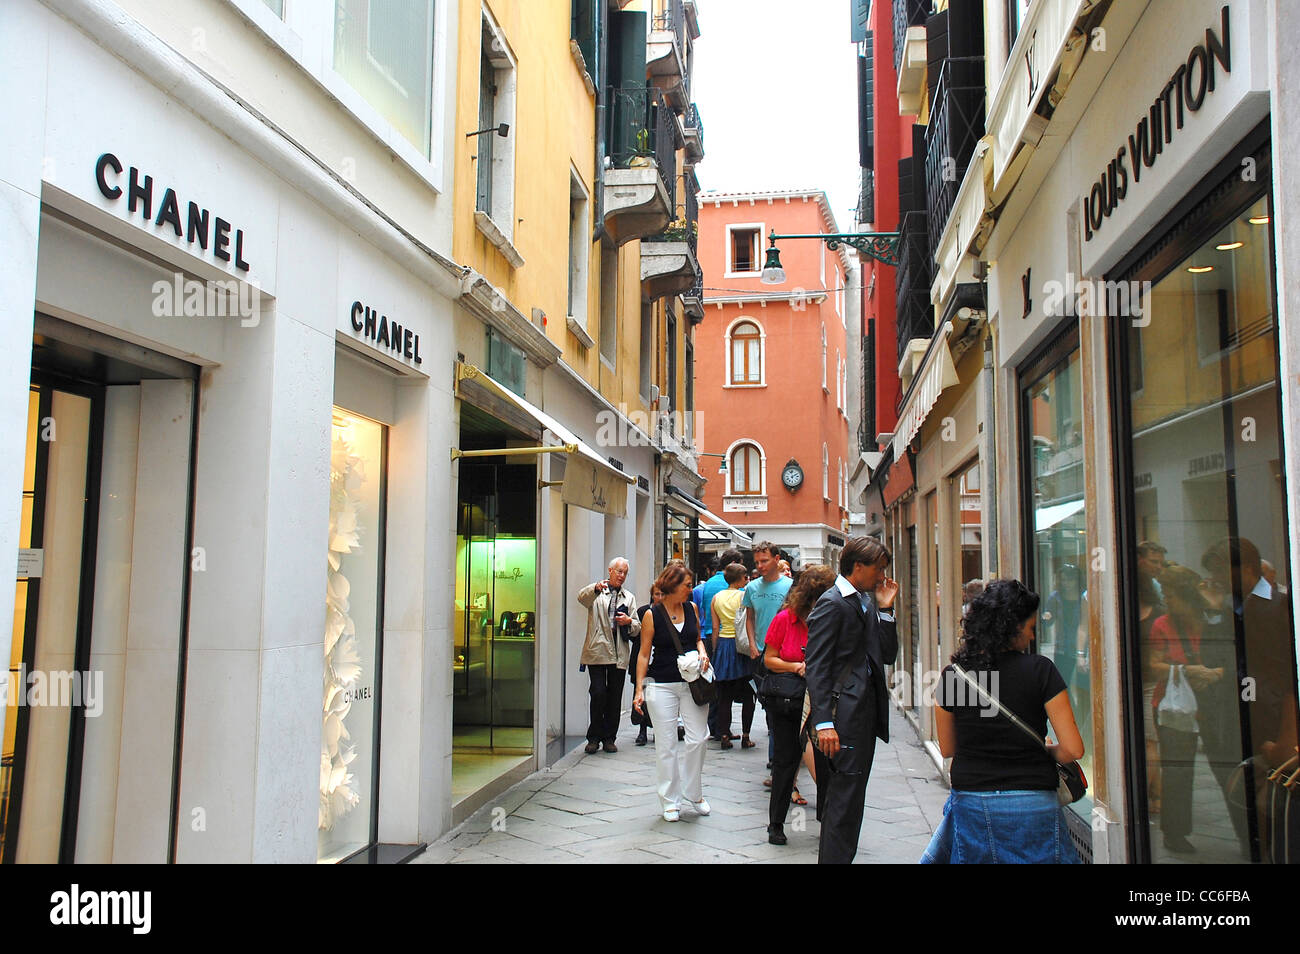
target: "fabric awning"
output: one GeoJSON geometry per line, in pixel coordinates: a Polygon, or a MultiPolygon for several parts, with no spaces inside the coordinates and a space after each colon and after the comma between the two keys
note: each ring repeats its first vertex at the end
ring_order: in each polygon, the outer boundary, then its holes
{"type": "Polygon", "coordinates": [[[1084,508],[1086,502],[1082,499],[1035,509],[1035,531],[1039,532],[1050,528],[1068,518],[1084,508]]]}
{"type": "Polygon", "coordinates": [[[734,544],[746,548],[751,547],[754,541],[752,536],[737,528],[706,509],[701,516],[707,520],[713,525],[707,528],[711,531],[718,529],[728,531],[734,544]]]}
{"type": "Polygon", "coordinates": [[[901,460],[905,452],[944,390],[960,382],[946,338],[941,334],[931,349],[925,365],[920,371],[909,398],[899,416],[893,440],[894,460],[901,460]]]}
{"type": "Polygon", "coordinates": [[[564,444],[573,446],[576,452],[568,454],[561,496],[566,503],[611,516],[623,518],[626,514],[627,488],[635,479],[614,467],[557,420],[499,383],[473,364],[457,363],[456,380],[471,379],[529,416],[564,444]]]}

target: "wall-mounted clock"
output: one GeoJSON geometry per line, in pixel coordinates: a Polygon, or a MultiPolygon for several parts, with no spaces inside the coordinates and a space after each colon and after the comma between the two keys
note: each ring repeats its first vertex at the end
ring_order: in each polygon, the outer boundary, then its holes
{"type": "Polygon", "coordinates": [[[785,465],[782,471],[781,478],[785,487],[792,492],[796,490],[802,484],[804,477],[803,470],[796,460],[792,459],[785,465]]]}

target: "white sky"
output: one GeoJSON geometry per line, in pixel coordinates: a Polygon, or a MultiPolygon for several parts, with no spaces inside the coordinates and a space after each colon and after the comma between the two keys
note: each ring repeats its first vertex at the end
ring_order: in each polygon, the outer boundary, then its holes
{"type": "Polygon", "coordinates": [[[796,189],[825,189],[840,230],[852,230],[859,183],[855,46],[850,39],[850,0],[697,0],[701,37],[696,41],[692,91],[704,128],[705,156],[696,171],[704,191],[796,189]]]}

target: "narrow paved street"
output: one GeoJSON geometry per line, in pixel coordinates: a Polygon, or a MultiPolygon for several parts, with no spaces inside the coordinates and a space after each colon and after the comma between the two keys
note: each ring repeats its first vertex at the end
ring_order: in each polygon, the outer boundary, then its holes
{"type": "MultiPolygon", "coordinates": [[[[805,809],[793,805],[785,827],[790,843],[782,848],[767,844],[766,732],[761,709],[755,718],[754,749],[721,751],[717,742],[708,743],[704,772],[704,794],[713,809],[707,818],[684,809],[681,822],[669,823],[661,819],[654,789],[654,748],[634,746],[635,728],[624,723],[615,754],[585,755],[580,746],[547,771],[535,773],[428,848],[414,863],[816,863],[819,825],[815,818],[815,790],[802,768],[799,784],[809,804],[805,809]]],[[[940,818],[948,789],[903,716],[891,709],[891,744],[878,746],[867,795],[857,863],[916,863],[940,818]]]]}

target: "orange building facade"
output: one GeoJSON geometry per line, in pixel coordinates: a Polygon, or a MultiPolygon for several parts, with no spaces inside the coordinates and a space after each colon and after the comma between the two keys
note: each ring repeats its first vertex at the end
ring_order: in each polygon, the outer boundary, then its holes
{"type": "Polygon", "coordinates": [[[831,251],[819,240],[787,240],[779,243],[787,281],[778,285],[762,284],[760,277],[768,234],[820,234],[838,231],[823,191],[800,192],[704,193],[700,198],[699,259],[706,278],[704,321],[695,333],[695,396],[700,448],[705,453],[700,470],[709,477],[703,498],[709,510],[760,540],[769,539],[791,554],[795,566],[834,561],[844,544],[848,518],[849,414],[846,343],[861,332],[850,326],[848,288],[854,285],[854,265],[843,249],[831,251]]]}

